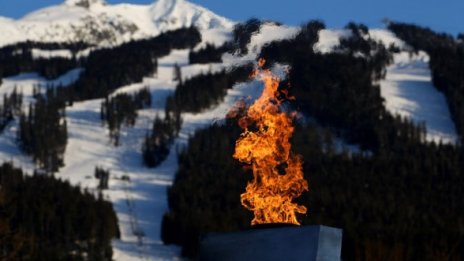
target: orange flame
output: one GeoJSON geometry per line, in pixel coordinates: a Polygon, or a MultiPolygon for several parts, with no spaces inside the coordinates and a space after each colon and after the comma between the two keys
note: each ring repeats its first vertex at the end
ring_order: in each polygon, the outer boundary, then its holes
{"type": "Polygon", "coordinates": [[[245,115],[239,119],[239,125],[245,130],[237,141],[233,157],[246,164],[250,164],[253,171],[253,180],[247,184],[246,192],[241,195],[241,202],[244,207],[254,212],[254,218],[251,223],[252,225],[268,223],[287,223],[299,225],[296,214],[305,214],[308,209],[291,201],[300,196],[304,191],[308,191],[308,184],[303,176],[301,156],[290,153],[291,145],[289,140],[294,130],[292,123],[295,114],[289,114],[282,111],[280,106],[284,99],[288,99],[286,90],[278,90],[280,80],[269,70],[261,69],[266,61],[262,59],[259,62],[259,67],[252,75],[264,82],[264,89],[262,94],[248,109],[245,115]]]}

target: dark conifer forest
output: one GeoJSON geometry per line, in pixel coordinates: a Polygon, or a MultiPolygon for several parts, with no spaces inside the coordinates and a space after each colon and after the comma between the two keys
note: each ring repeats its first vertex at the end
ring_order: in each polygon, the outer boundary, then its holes
{"type": "Polygon", "coordinates": [[[68,71],[77,67],[78,63],[78,59],[75,57],[78,52],[87,48],[92,47],[84,43],[51,43],[29,42],[22,42],[0,48],[0,77],[6,77],[13,76],[21,73],[30,72],[36,72],[47,79],[54,79],[68,71]],[[59,50],[63,49],[68,50],[74,55],[70,58],[57,57],[49,58],[34,58],[32,53],[33,49],[44,50],[59,50]]]}
{"type": "MultiPolygon", "coordinates": [[[[300,33],[293,39],[271,43],[264,48],[260,56],[267,59],[269,68],[275,62],[289,64],[291,68],[287,79],[281,82],[282,86],[290,84],[290,95],[296,97],[295,101],[289,101],[288,105],[313,121],[295,121],[297,125],[292,139],[293,149],[303,156],[305,178],[309,181],[310,191],[296,201],[310,208],[308,214],[300,217],[303,225],[320,224],[343,228],[342,260],[461,260],[464,256],[464,214],[460,206],[464,205],[461,188],[464,184],[464,154],[460,145],[447,145],[425,142],[425,126],[391,114],[385,109],[379,87],[375,82],[385,76],[385,67],[392,61],[390,49],[371,39],[367,27],[361,24],[349,23],[346,28],[352,31],[352,37],[342,40],[337,52],[322,54],[312,52],[310,47],[317,41],[318,31],[325,26],[317,20],[304,25],[300,33]],[[359,144],[362,150],[358,153],[336,150],[335,140],[341,138],[351,143],[359,144]]],[[[197,253],[200,240],[209,232],[226,232],[250,229],[251,214],[240,205],[240,196],[252,174],[232,158],[236,141],[241,131],[234,119],[228,119],[225,124],[214,125],[196,133],[189,141],[188,147],[179,154],[179,168],[173,185],[168,191],[168,202],[170,209],[164,216],[162,228],[162,237],[165,243],[182,245],[185,256],[194,257],[197,253]]],[[[198,84],[199,93],[207,92],[206,84],[198,84]]],[[[448,85],[453,92],[459,92],[460,85],[448,85]]],[[[448,46],[448,38],[442,39],[437,40],[448,46]]],[[[462,74],[449,72],[455,77],[462,74]]]]}
{"type": "Polygon", "coordinates": [[[187,49],[195,47],[201,40],[201,36],[197,28],[191,27],[166,32],[154,38],[129,42],[113,48],[101,49],[93,52],[83,61],[85,69],[78,81],[71,86],[73,88],[78,100],[104,97],[118,87],[141,81],[143,77],[155,72],[157,67],[157,59],[168,54],[174,49],[187,49]]]}
{"type": "Polygon", "coordinates": [[[67,123],[64,117],[65,111],[64,107],[65,103],[61,99],[57,91],[59,89],[51,88],[44,94],[37,93],[35,103],[31,105],[27,113],[22,113],[19,119],[19,129],[17,133],[17,138],[21,148],[25,153],[31,155],[34,161],[38,167],[48,173],[53,173],[63,166],[63,155],[65,151],[67,143],[67,123]]]}
{"type": "Polygon", "coordinates": [[[13,119],[21,114],[22,101],[23,99],[22,94],[18,92],[16,87],[10,95],[4,95],[3,98],[3,102],[0,106],[0,135],[5,128],[13,119]]]}
{"type": "Polygon", "coordinates": [[[209,108],[220,103],[227,94],[227,90],[233,87],[235,83],[243,82],[248,80],[253,68],[253,65],[249,64],[244,66],[229,69],[229,71],[223,70],[217,73],[208,72],[207,74],[201,74],[185,81],[179,83],[173,96],[173,101],[182,112],[189,112],[198,113],[205,109],[209,108]]]}
{"type": "Polygon", "coordinates": [[[233,46],[231,42],[227,42],[223,45],[217,47],[213,45],[208,43],[204,48],[197,50],[199,51],[194,51],[192,50],[189,54],[189,63],[192,64],[202,64],[217,63],[221,63],[222,61],[222,55],[225,53],[233,50],[233,46]]]}
{"type": "Polygon", "coordinates": [[[109,130],[110,139],[115,146],[119,146],[120,131],[122,126],[134,126],[137,116],[137,110],[143,109],[151,106],[151,94],[147,87],[131,95],[124,93],[116,94],[115,96],[110,98],[107,96],[101,106],[100,116],[102,120],[107,126],[109,130]]]}
{"type": "Polygon", "coordinates": [[[105,201],[100,194],[96,197],[92,194],[78,187],[73,187],[67,182],[61,181],[49,176],[38,174],[31,176],[26,176],[21,170],[16,168],[9,163],[4,163],[0,168],[0,260],[112,260],[111,239],[119,237],[119,232],[116,215],[110,202],[105,201]]]}

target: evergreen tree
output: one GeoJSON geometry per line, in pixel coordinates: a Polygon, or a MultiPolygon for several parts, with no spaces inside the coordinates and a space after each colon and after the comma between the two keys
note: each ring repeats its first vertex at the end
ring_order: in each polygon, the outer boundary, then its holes
{"type": "Polygon", "coordinates": [[[104,200],[101,194],[97,198],[85,190],[72,186],[68,183],[46,175],[36,174],[32,176],[26,175],[19,169],[14,168],[10,163],[4,163],[0,168],[0,259],[6,260],[112,260],[111,239],[119,237],[119,232],[117,218],[111,203],[104,200]]]}
{"type": "Polygon", "coordinates": [[[182,82],[182,75],[180,66],[176,63],[174,66],[173,73],[173,81],[175,81],[179,82],[180,85],[182,82]]]}
{"type": "Polygon", "coordinates": [[[64,103],[58,95],[56,89],[48,89],[46,95],[38,94],[36,104],[30,104],[27,116],[23,113],[20,117],[19,128],[17,134],[17,138],[22,149],[26,153],[32,156],[34,161],[38,167],[49,173],[53,173],[57,171],[59,167],[63,166],[63,156],[67,142],[67,123],[64,117],[65,112],[64,107],[64,103]]]}

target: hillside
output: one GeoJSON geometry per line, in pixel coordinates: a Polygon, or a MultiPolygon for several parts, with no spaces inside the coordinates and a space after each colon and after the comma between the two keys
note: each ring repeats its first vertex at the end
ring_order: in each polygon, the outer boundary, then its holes
{"type": "MultiPolygon", "coordinates": [[[[329,29],[316,20],[297,28],[253,19],[238,24],[185,0],[159,0],[150,5],[108,4],[101,0],[67,0],[62,4],[35,11],[18,20],[0,18],[0,29],[7,34],[0,37],[0,95],[4,96],[0,112],[0,162],[11,162],[30,176],[35,172],[67,181],[111,202],[118,219],[120,238],[112,240],[113,260],[172,260],[195,255],[199,238],[206,233],[249,229],[249,214],[239,204],[240,193],[244,190],[248,173],[233,160],[231,151],[238,134],[237,124],[225,117],[236,103],[245,100],[248,105],[262,93],[262,82],[248,78],[258,58],[265,58],[270,69],[279,76],[283,84],[291,83],[290,93],[297,98],[285,105],[299,111],[293,140],[295,148],[304,158],[304,168],[311,191],[300,200],[310,208],[308,216],[302,217],[303,225],[321,223],[343,228],[346,233],[344,259],[353,260],[387,257],[405,260],[423,258],[420,253],[437,258],[445,254],[462,257],[462,250],[447,247],[464,238],[463,221],[457,210],[462,200],[459,192],[463,181],[462,130],[455,128],[459,103],[455,101],[450,111],[450,95],[443,92],[443,84],[436,86],[437,68],[429,65],[435,54],[389,29],[369,29],[363,25],[349,24],[344,29],[329,29]],[[37,111],[48,111],[57,118],[43,116],[53,127],[42,126],[37,111]],[[13,101],[14,91],[22,94],[19,113],[13,101]],[[53,140],[65,129],[66,141],[58,144],[53,140]],[[425,235],[436,237],[435,241],[412,240],[425,235]],[[28,124],[41,135],[22,132],[28,124]],[[96,168],[108,174],[106,182],[97,174],[96,168]],[[154,163],[151,168],[146,160],[148,153],[154,163]],[[450,229],[449,224],[457,224],[458,230],[450,229]]],[[[461,51],[462,42],[452,47],[461,51]]]]}

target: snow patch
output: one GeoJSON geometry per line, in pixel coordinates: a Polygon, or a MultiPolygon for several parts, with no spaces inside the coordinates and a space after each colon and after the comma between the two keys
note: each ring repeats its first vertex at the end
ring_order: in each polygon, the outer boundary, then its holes
{"type": "Polygon", "coordinates": [[[315,52],[324,54],[329,53],[334,51],[336,47],[340,45],[340,40],[343,38],[347,38],[351,37],[352,33],[350,30],[344,29],[323,29],[318,32],[319,40],[313,47],[313,48],[315,52]]]}
{"type": "Polygon", "coordinates": [[[412,119],[415,123],[420,123],[424,122],[427,130],[426,140],[451,144],[456,144],[459,139],[453,122],[449,110],[445,96],[432,85],[431,73],[428,65],[429,57],[425,52],[419,52],[419,54],[412,54],[404,51],[394,55],[394,63],[387,68],[386,78],[380,82],[381,94],[384,99],[387,110],[393,114],[397,114],[412,119]]]}
{"type": "Polygon", "coordinates": [[[392,45],[401,49],[405,49],[406,45],[402,40],[398,38],[390,31],[383,29],[370,29],[369,32],[370,37],[374,40],[382,43],[387,48],[388,48],[392,45]]]}
{"type": "Polygon", "coordinates": [[[36,49],[32,49],[32,55],[33,59],[38,59],[42,58],[46,59],[55,58],[72,58],[72,52],[66,49],[60,50],[46,50],[36,49]]]}

